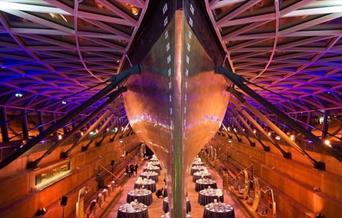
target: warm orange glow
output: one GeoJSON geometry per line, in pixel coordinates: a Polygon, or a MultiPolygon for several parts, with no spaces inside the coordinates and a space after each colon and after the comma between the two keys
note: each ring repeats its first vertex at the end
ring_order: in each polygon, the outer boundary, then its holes
{"type": "Polygon", "coordinates": [[[138,8],[134,7],[131,8],[131,13],[136,16],[140,13],[139,12],[138,8]]]}

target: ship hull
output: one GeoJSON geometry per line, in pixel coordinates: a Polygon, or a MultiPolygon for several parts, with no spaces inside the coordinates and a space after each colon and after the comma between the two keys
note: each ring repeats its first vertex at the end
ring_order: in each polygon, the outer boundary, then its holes
{"type": "Polygon", "coordinates": [[[229,94],[225,91],[229,85],[222,75],[214,73],[214,62],[209,56],[194,33],[183,10],[176,10],[172,19],[165,25],[165,29],[141,62],[142,72],[129,78],[126,84],[128,91],[123,95],[126,112],[132,128],[137,135],[157,156],[166,172],[166,179],[168,183],[170,204],[171,217],[185,217],[185,194],[187,185],[183,179],[185,175],[189,173],[192,161],[202,148],[217,132],[224,117],[229,99],[229,94]]]}

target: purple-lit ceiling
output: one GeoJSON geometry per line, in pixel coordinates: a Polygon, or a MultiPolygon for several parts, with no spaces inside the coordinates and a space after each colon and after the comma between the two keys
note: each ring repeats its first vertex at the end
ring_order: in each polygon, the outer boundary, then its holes
{"type": "Polygon", "coordinates": [[[148,1],[138,0],[113,1],[105,0],[63,1],[49,0],[0,0],[0,104],[10,108],[23,109],[38,109],[44,111],[66,111],[88,98],[102,87],[101,86],[85,91],[81,91],[108,79],[118,71],[146,10],[148,1]],[[23,96],[15,96],[15,92],[20,94],[23,96]],[[70,97],[77,92],[82,93],[70,97]]]}
{"type": "MultiPolygon", "coordinates": [[[[24,0],[1,0],[0,5],[0,89],[0,104],[21,108],[40,108],[49,105],[47,110],[65,111],[71,108],[70,104],[82,102],[93,94],[100,86],[66,99],[66,105],[61,101],[68,96],[104,81],[117,72],[122,62],[147,8],[148,1],[138,0],[84,0],[77,4],[70,0],[24,0]],[[14,98],[16,92],[23,93],[22,97],[14,98]]],[[[249,79],[253,82],[283,96],[277,95],[251,86],[270,101],[287,111],[305,111],[311,109],[338,109],[342,107],[342,41],[342,2],[338,0],[303,1],[253,0],[204,0],[207,7],[208,14],[227,53],[227,58],[235,72],[249,79]]]]}
{"type": "Polygon", "coordinates": [[[342,1],[330,0],[320,0],[316,1],[310,0],[295,1],[291,0],[286,1],[276,0],[205,0],[207,11],[224,48],[227,53],[227,59],[235,72],[255,83],[274,92],[272,93],[253,86],[260,94],[286,111],[306,111],[314,109],[342,109],[342,39],[342,1]]]}

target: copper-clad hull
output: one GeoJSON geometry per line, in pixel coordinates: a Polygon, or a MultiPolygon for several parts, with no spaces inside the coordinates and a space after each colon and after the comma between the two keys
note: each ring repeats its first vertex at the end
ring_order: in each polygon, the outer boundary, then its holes
{"type": "Polygon", "coordinates": [[[174,218],[184,216],[184,202],[185,185],[183,179],[189,168],[192,160],[201,149],[215,134],[219,128],[223,119],[229,99],[229,94],[225,91],[228,86],[227,82],[221,75],[215,74],[213,62],[207,54],[192,31],[184,16],[183,11],[176,11],[175,15],[150,51],[142,61],[142,73],[129,78],[127,85],[128,90],[124,95],[124,99],[127,116],[134,131],[141,139],[146,144],[153,150],[166,170],[171,196],[169,196],[171,201],[170,208],[174,218]]]}

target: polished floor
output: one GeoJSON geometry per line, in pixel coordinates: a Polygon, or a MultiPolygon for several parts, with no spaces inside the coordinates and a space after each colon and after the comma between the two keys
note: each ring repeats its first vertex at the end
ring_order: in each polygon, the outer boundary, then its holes
{"type": "MultiPolygon", "coordinates": [[[[191,210],[192,208],[191,214],[192,218],[202,218],[204,209],[201,205],[197,203],[198,197],[198,192],[195,191],[195,185],[192,181],[192,175],[187,175],[186,179],[188,186],[188,193],[191,204],[191,210]]],[[[126,203],[126,198],[129,191],[133,189],[137,176],[132,176],[134,177],[130,178],[123,188],[124,189],[122,194],[118,201],[115,205],[111,210],[107,218],[117,218],[117,211],[120,205],[126,203]]],[[[150,205],[148,209],[149,213],[149,218],[160,218],[163,213],[162,206],[163,200],[157,198],[155,194],[153,194],[153,201],[152,205],[150,205]]],[[[235,211],[235,218],[248,218],[248,215],[244,214],[239,205],[226,191],[225,193],[224,202],[229,204],[233,206],[235,211]]],[[[222,180],[220,176],[214,170],[208,169],[212,175],[213,179],[215,179],[218,185],[218,188],[222,188],[222,180]]],[[[162,170],[160,174],[158,183],[157,184],[157,190],[163,186],[163,176],[165,172],[162,170]]],[[[139,168],[138,175],[142,172],[145,167],[146,163],[145,161],[139,168]]]]}

